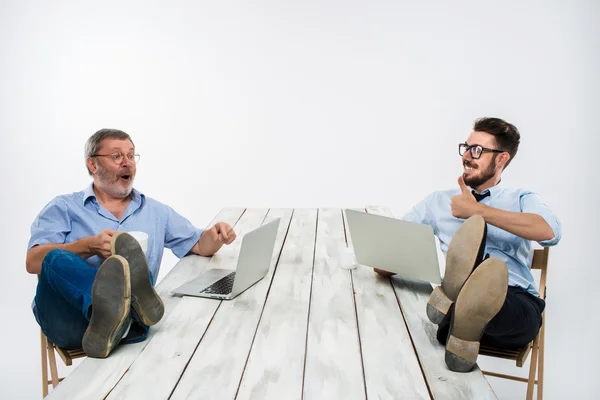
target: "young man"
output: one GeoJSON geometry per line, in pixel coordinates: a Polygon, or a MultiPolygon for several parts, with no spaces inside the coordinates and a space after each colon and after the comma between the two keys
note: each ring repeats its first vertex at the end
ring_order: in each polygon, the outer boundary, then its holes
{"type": "Polygon", "coordinates": [[[158,323],[164,313],[163,303],[153,287],[159,271],[164,248],[170,248],[176,256],[182,257],[191,252],[203,256],[213,255],[224,244],[231,244],[237,236],[229,224],[219,222],[206,231],[196,228],[186,219],[167,206],[146,196],[133,188],[139,156],[129,135],[119,130],[102,129],[89,138],[85,148],[86,166],[94,182],[82,191],[56,197],[39,214],[32,225],[26,260],[27,272],[40,275],[33,306],[34,315],[46,336],[58,346],[66,348],[83,348],[89,357],[106,357],[119,342],[130,343],[145,340],[149,326],[158,323]],[[125,231],[143,231],[149,235],[146,255],[136,240],[125,231]]]}
{"type": "MultiPolygon", "coordinates": [[[[534,339],[541,325],[545,302],[539,298],[530,268],[533,255],[532,240],[543,246],[555,246],[561,238],[561,224],[537,194],[529,190],[508,188],[501,184],[501,174],[517,154],[520,136],[516,127],[498,118],[483,118],[476,121],[467,141],[458,145],[464,171],[458,179],[458,189],[434,192],[413,208],[403,219],[430,225],[439,239],[442,251],[446,254],[446,268],[442,285],[434,290],[428,302],[427,314],[432,322],[439,324],[437,338],[446,348],[445,360],[450,370],[467,372],[476,364],[480,341],[498,348],[519,348],[534,339]]],[[[383,275],[390,275],[385,271],[377,271],[383,275]]]]}

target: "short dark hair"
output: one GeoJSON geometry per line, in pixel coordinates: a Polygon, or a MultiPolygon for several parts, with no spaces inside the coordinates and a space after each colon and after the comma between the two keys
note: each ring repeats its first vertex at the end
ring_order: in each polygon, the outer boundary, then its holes
{"type": "Polygon", "coordinates": [[[499,118],[493,118],[485,117],[475,120],[473,128],[474,131],[485,132],[494,136],[499,149],[508,152],[511,157],[505,166],[505,169],[515,157],[517,153],[520,142],[520,134],[517,128],[513,125],[499,118]]]}
{"type": "MultiPolygon", "coordinates": [[[[104,139],[114,139],[129,140],[133,143],[132,139],[128,134],[123,131],[116,129],[101,129],[93,134],[87,141],[85,145],[85,159],[89,158],[95,155],[100,149],[101,143],[104,139]]],[[[92,176],[92,174],[88,167],[88,174],[92,176]]]]}

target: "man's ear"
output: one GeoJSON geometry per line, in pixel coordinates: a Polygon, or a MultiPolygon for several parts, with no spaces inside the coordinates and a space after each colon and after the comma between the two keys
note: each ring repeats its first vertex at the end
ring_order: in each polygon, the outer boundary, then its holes
{"type": "Polygon", "coordinates": [[[90,157],[91,158],[87,158],[86,163],[88,170],[91,174],[94,174],[96,172],[97,168],[97,167],[93,159],[90,157]]]}
{"type": "Polygon", "coordinates": [[[511,157],[509,153],[505,152],[498,154],[496,162],[497,166],[503,170],[506,166],[506,165],[509,161],[511,157]]]}

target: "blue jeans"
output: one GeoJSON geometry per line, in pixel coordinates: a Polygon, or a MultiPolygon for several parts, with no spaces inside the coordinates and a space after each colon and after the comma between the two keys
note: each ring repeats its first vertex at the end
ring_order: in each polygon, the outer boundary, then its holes
{"type": "MultiPolygon", "coordinates": [[[[97,269],[86,263],[84,259],[73,253],[60,249],[53,249],[44,258],[37,288],[33,310],[34,315],[42,330],[49,340],[60,347],[71,349],[81,348],[83,336],[90,321],[93,306],[91,292],[97,269]]],[[[132,312],[133,322],[129,334],[121,343],[133,343],[145,340],[148,332],[148,327],[139,322],[136,315],[132,312]]]]}

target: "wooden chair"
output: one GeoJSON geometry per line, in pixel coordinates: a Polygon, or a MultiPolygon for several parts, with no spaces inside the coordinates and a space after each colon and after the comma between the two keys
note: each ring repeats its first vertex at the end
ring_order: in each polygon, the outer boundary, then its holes
{"type": "Polygon", "coordinates": [[[59,378],[55,353],[59,355],[65,365],[70,367],[72,364],[72,360],[84,357],[86,357],[86,355],[82,349],[64,349],[57,346],[48,339],[43,332],[40,331],[41,335],[42,386],[43,396],[46,397],[48,393],[48,388],[50,384],[54,388],[65,378],[59,378]],[[48,370],[50,370],[51,379],[48,381],[48,370]]]}
{"type": "Polygon", "coordinates": [[[41,341],[41,361],[42,383],[42,389],[43,397],[48,396],[48,388],[50,384],[54,388],[65,378],[60,378],[59,379],[55,353],[59,353],[58,354],[66,366],[72,366],[72,360],[84,357],[86,357],[86,355],[82,349],[64,349],[57,346],[49,340],[40,329],[41,341]],[[48,372],[50,369],[51,380],[48,380],[48,372]]]}
{"type": "MultiPolygon", "coordinates": [[[[527,383],[527,400],[533,399],[533,393],[534,387],[537,383],[537,399],[541,400],[543,396],[544,349],[545,315],[545,310],[542,314],[542,325],[535,339],[522,349],[512,350],[505,350],[482,346],[480,349],[480,354],[485,356],[515,360],[518,368],[523,366],[530,352],[532,353],[529,372],[529,379],[522,378],[517,376],[501,374],[488,371],[482,371],[484,374],[504,379],[508,379],[527,383]]],[[[546,300],[546,283],[549,249],[547,246],[546,248],[534,250],[534,255],[531,268],[540,270],[540,281],[539,288],[540,298],[546,300]]]]}

